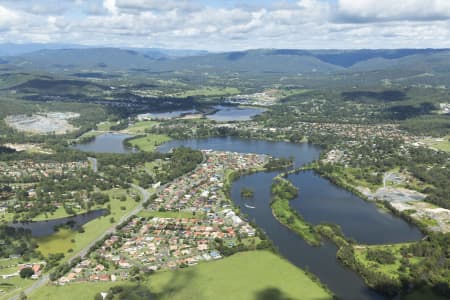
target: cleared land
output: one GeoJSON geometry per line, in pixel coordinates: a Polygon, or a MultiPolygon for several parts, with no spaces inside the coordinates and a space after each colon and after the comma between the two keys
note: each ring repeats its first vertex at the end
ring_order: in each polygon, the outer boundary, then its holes
{"type": "MultiPolygon", "coordinates": [[[[223,300],[228,299],[285,299],[320,300],[331,299],[331,297],[321,286],[314,282],[301,270],[292,265],[287,261],[268,251],[250,251],[236,254],[228,258],[213,262],[200,264],[194,267],[173,271],[161,272],[151,276],[148,281],[140,283],[146,285],[154,294],[156,299],[161,300],[194,299],[198,300],[207,299],[223,300]]],[[[96,293],[107,291],[109,287],[121,283],[84,283],[62,286],[47,286],[35,292],[30,298],[35,300],[48,299],[64,299],[68,300],[83,299],[92,299],[96,293]]]]}
{"type": "Polygon", "coordinates": [[[433,148],[443,151],[450,152],[450,136],[448,135],[442,138],[430,138],[425,140],[424,143],[433,148]]]}
{"type": "Polygon", "coordinates": [[[24,132],[36,134],[50,134],[48,133],[63,134],[76,130],[74,126],[68,123],[68,120],[81,116],[77,113],[69,112],[53,112],[51,113],[42,114],[24,115],[14,115],[6,117],[5,122],[11,127],[19,131],[24,132]]]}
{"type": "Polygon", "coordinates": [[[231,87],[222,88],[218,87],[207,87],[199,89],[191,90],[190,90],[175,94],[174,96],[179,97],[200,96],[222,96],[239,94],[239,89],[231,87]]]}

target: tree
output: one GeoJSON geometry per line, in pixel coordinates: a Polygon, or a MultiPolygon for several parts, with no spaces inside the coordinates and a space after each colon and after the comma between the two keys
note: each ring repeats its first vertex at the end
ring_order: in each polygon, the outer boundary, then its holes
{"type": "Polygon", "coordinates": [[[34,276],[34,272],[32,268],[28,267],[24,268],[20,271],[20,274],[19,272],[21,278],[30,278],[33,274],[34,276]]]}
{"type": "Polygon", "coordinates": [[[103,295],[102,297],[101,293],[98,293],[94,296],[94,300],[103,300],[103,295]]]}

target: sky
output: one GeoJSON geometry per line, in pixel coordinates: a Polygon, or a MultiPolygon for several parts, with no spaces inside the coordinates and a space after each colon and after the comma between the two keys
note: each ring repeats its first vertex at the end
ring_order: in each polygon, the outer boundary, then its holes
{"type": "Polygon", "coordinates": [[[189,49],[200,49],[212,51],[224,51],[263,48],[331,49],[389,48],[450,48],[450,0],[262,0],[77,0],[0,0],[0,43],[66,43],[102,46],[189,49]]]}

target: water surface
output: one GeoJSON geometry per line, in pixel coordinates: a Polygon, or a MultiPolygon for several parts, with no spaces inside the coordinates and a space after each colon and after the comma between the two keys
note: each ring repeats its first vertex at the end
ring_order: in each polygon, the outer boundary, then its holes
{"type": "Polygon", "coordinates": [[[260,108],[252,108],[233,106],[224,106],[221,105],[213,107],[218,110],[218,111],[213,114],[207,115],[207,118],[214,120],[218,122],[239,121],[244,121],[251,120],[251,118],[260,114],[267,110],[266,109],[260,108]]]}
{"type": "Polygon", "coordinates": [[[128,153],[133,152],[133,149],[129,148],[124,145],[124,141],[129,138],[134,136],[132,135],[117,133],[106,133],[98,136],[93,140],[86,143],[78,144],[74,145],[73,148],[86,152],[111,153],[128,153]]]}
{"type": "Polygon", "coordinates": [[[74,223],[73,229],[76,230],[85,224],[93,220],[106,214],[108,210],[104,209],[98,209],[85,213],[74,216],[68,217],[49,220],[40,221],[12,223],[8,224],[8,226],[18,228],[22,228],[30,230],[33,237],[41,237],[51,235],[55,233],[55,227],[63,225],[68,223],[74,223]]]}
{"type": "Polygon", "coordinates": [[[198,113],[198,111],[194,109],[190,110],[177,110],[165,112],[147,113],[138,115],[138,118],[143,118],[162,119],[160,120],[166,119],[170,119],[182,116],[182,115],[198,113]]]}
{"type": "MultiPolygon", "coordinates": [[[[385,297],[368,288],[360,277],[354,272],[340,264],[336,258],[336,247],[329,242],[325,242],[321,247],[312,247],[296,234],[279,223],[273,216],[270,206],[271,195],[270,189],[273,179],[280,172],[260,172],[239,178],[232,186],[231,195],[233,201],[249,219],[254,221],[258,226],[264,230],[282,255],[298,267],[308,270],[317,276],[339,297],[343,299],[385,299],[385,297]],[[254,189],[254,196],[252,200],[241,198],[240,190],[245,186],[254,189]],[[247,208],[245,203],[255,208],[247,208]]],[[[291,205],[309,222],[316,224],[326,222],[340,225],[347,236],[355,239],[360,243],[374,244],[408,242],[420,239],[422,235],[418,229],[392,214],[380,211],[373,203],[366,202],[358,197],[334,185],[311,171],[290,175],[288,179],[299,189],[299,197],[291,201],[291,205]]],[[[159,150],[165,152],[174,147],[187,146],[196,149],[207,149],[233,152],[266,154],[276,157],[294,157],[294,167],[300,167],[318,158],[320,153],[320,148],[315,145],[240,139],[232,137],[221,137],[204,139],[174,140],[160,146],[159,150]]]]}

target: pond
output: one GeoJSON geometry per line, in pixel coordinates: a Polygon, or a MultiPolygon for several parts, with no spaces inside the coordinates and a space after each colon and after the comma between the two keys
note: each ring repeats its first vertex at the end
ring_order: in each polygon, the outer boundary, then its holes
{"type": "Polygon", "coordinates": [[[110,153],[128,153],[133,152],[133,149],[129,148],[124,145],[124,141],[134,135],[123,134],[119,133],[106,133],[98,136],[93,140],[86,143],[78,144],[71,147],[79,150],[87,152],[110,153]]]}
{"type": "Polygon", "coordinates": [[[164,119],[170,119],[182,116],[182,115],[198,113],[198,111],[194,109],[190,110],[179,110],[164,112],[147,113],[138,115],[138,119],[150,118],[163,120],[164,119]]]}
{"type": "Polygon", "coordinates": [[[63,225],[68,223],[68,222],[73,224],[72,229],[76,230],[85,224],[99,217],[103,216],[107,213],[107,209],[100,209],[96,210],[92,210],[92,211],[74,216],[42,221],[37,221],[20,223],[11,223],[7,225],[16,228],[22,228],[29,229],[33,237],[41,237],[50,235],[55,233],[55,227],[63,225]]]}
{"type": "MultiPolygon", "coordinates": [[[[281,254],[298,267],[308,270],[317,276],[339,297],[343,299],[385,299],[383,296],[368,288],[357,274],[341,265],[336,258],[336,247],[329,242],[325,242],[321,247],[313,247],[307,244],[304,240],[282,225],[273,217],[270,205],[270,188],[273,178],[280,172],[260,172],[239,178],[232,186],[231,196],[236,205],[253,221],[266,232],[281,254]],[[255,190],[254,200],[242,199],[240,191],[244,186],[255,190]]],[[[392,214],[381,211],[372,203],[366,202],[358,197],[334,185],[311,171],[289,175],[288,179],[299,189],[299,196],[290,203],[308,221],[314,224],[326,222],[340,225],[346,235],[355,239],[361,243],[373,244],[406,242],[420,239],[422,235],[418,229],[392,214]]],[[[255,141],[229,137],[183,140],[169,142],[160,146],[159,150],[164,152],[182,145],[197,149],[206,149],[239,152],[246,152],[266,154],[276,157],[293,157],[295,167],[299,167],[319,158],[320,148],[309,144],[298,144],[283,142],[255,141]]]]}
{"type": "Polygon", "coordinates": [[[224,106],[220,105],[213,108],[217,110],[215,113],[205,116],[209,119],[214,120],[218,122],[239,121],[244,121],[251,120],[251,118],[260,114],[267,110],[266,109],[260,108],[251,107],[251,108],[246,107],[230,106],[224,106]]]}

